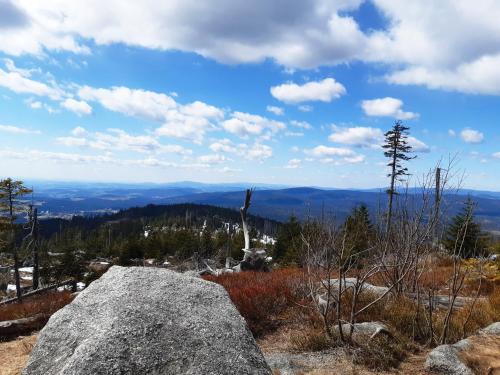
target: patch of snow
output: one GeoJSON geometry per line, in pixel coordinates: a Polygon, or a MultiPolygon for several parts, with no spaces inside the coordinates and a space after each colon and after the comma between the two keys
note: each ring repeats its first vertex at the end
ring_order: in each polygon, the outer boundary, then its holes
{"type": "Polygon", "coordinates": [[[19,267],[19,272],[32,273],[33,273],[33,269],[35,268],[32,267],[21,267],[20,269],[19,267]]]}
{"type": "Polygon", "coordinates": [[[76,287],[77,285],[77,290],[79,291],[83,290],[86,286],[86,284],[82,282],[77,282],[76,287]]]}
{"type": "Polygon", "coordinates": [[[7,292],[16,291],[16,285],[12,284],[8,284],[7,287],[7,292]]]}

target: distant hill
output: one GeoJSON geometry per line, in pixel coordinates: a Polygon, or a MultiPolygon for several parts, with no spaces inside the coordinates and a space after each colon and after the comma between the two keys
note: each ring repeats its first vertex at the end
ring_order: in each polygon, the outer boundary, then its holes
{"type": "MultiPolygon", "coordinates": [[[[244,189],[255,186],[257,190],[254,195],[250,212],[261,216],[283,221],[293,214],[302,219],[308,216],[318,217],[322,215],[333,216],[342,220],[357,205],[363,203],[369,207],[372,213],[383,211],[386,205],[386,197],[384,189],[350,190],[314,188],[308,187],[284,188],[278,185],[234,184],[207,184],[188,182],[181,182],[169,184],[95,184],[51,183],[45,182],[38,185],[34,184],[36,195],[42,214],[48,217],[79,214],[90,215],[108,213],[127,208],[145,206],[149,204],[161,205],[166,204],[191,203],[204,204],[235,209],[241,205],[244,195],[244,189]]],[[[500,231],[500,192],[463,190],[458,193],[446,193],[445,202],[449,206],[448,215],[456,213],[468,194],[478,203],[476,213],[485,228],[500,231]]],[[[420,192],[417,188],[409,191],[417,196],[420,192]]]]}
{"type": "MultiPolygon", "coordinates": [[[[93,230],[106,223],[113,223],[140,220],[146,222],[161,218],[162,222],[176,222],[190,227],[199,228],[205,223],[211,224],[214,228],[221,228],[225,223],[234,224],[239,224],[241,220],[239,211],[227,208],[212,206],[204,204],[185,203],[183,204],[157,205],[152,204],[142,207],[134,207],[122,210],[116,213],[93,216],[74,216],[70,219],[53,218],[47,219],[41,221],[41,233],[43,237],[48,238],[53,234],[64,229],[72,228],[76,228],[88,230],[93,230]]],[[[253,228],[262,233],[271,234],[275,234],[280,224],[278,221],[261,217],[256,215],[248,214],[248,221],[253,228]]]]}
{"type": "MultiPolygon", "coordinates": [[[[252,202],[252,212],[262,216],[282,221],[287,219],[292,214],[302,219],[309,216],[316,217],[327,216],[342,220],[348,215],[353,208],[360,204],[366,204],[373,214],[384,211],[386,204],[386,194],[382,191],[375,192],[344,190],[326,190],[311,188],[290,188],[278,190],[260,190],[254,194],[252,202]]],[[[187,202],[200,203],[226,207],[237,207],[240,203],[244,192],[222,192],[220,193],[205,193],[168,198],[168,201],[174,203],[187,202]]],[[[478,196],[472,196],[477,203],[476,216],[486,230],[500,230],[500,197],[490,197],[482,194],[478,196]]],[[[449,194],[444,195],[443,204],[448,215],[454,215],[460,210],[466,198],[464,194],[449,194]]],[[[414,197],[417,203],[419,195],[414,192],[414,197]]]]}

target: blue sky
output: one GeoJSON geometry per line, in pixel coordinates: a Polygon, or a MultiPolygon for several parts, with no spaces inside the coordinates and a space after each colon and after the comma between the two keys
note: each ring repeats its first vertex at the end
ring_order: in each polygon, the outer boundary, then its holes
{"type": "Polygon", "coordinates": [[[403,2],[392,0],[360,0],[256,1],[251,3],[237,0],[140,2],[111,1],[105,6],[96,0],[69,2],[50,0],[38,3],[0,0],[0,134],[1,176],[35,179],[134,182],[165,182],[187,180],[210,182],[244,181],[298,185],[364,188],[385,186],[387,173],[380,145],[383,133],[399,118],[410,128],[416,159],[409,162],[409,170],[417,178],[441,160],[457,154],[458,168],[466,173],[465,187],[500,190],[500,145],[498,99],[500,92],[500,6],[494,1],[428,1],[403,2]]]}

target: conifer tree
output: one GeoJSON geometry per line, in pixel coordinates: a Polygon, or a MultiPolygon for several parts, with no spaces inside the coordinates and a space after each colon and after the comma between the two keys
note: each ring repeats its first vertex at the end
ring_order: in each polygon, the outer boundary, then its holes
{"type": "Polygon", "coordinates": [[[27,210],[27,205],[22,199],[23,196],[32,192],[32,191],[24,186],[22,181],[18,181],[8,178],[0,181],[0,204],[1,228],[7,232],[8,232],[6,247],[13,255],[14,259],[14,266],[16,289],[16,294],[19,299],[21,298],[21,290],[19,272],[19,258],[15,242],[15,222],[19,215],[27,210]]]}
{"type": "Polygon", "coordinates": [[[346,219],[344,226],[346,246],[352,254],[360,253],[368,249],[375,235],[374,229],[370,219],[369,211],[366,205],[362,204],[361,206],[355,207],[350,215],[346,219]]]}
{"type": "Polygon", "coordinates": [[[475,221],[474,214],[475,203],[469,198],[468,198],[464,205],[463,209],[453,218],[451,223],[446,232],[445,238],[443,242],[447,250],[454,255],[457,255],[463,258],[469,258],[483,254],[486,248],[486,237],[481,231],[480,225],[475,221]]]}
{"type": "Polygon", "coordinates": [[[411,157],[407,155],[411,152],[412,148],[408,143],[408,135],[409,127],[404,126],[401,121],[397,120],[391,130],[385,133],[385,143],[381,146],[385,149],[384,156],[388,158],[390,162],[386,165],[392,170],[387,175],[390,179],[390,186],[387,191],[388,197],[388,207],[386,229],[388,234],[390,230],[393,212],[393,204],[394,196],[397,195],[396,187],[396,183],[403,180],[404,176],[409,175],[407,168],[403,166],[403,162],[413,159],[417,156],[411,157]]]}
{"type": "Polygon", "coordinates": [[[281,226],[278,232],[277,239],[274,250],[274,259],[277,261],[281,261],[286,264],[297,265],[301,262],[301,256],[300,252],[302,243],[301,236],[302,229],[300,224],[298,221],[296,216],[292,215],[286,223],[281,226]]]}

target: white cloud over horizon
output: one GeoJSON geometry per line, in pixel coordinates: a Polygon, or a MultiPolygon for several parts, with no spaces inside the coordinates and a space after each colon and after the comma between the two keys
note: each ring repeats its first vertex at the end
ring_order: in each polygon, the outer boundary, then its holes
{"type": "Polygon", "coordinates": [[[0,132],[3,132],[13,134],[23,134],[27,135],[31,134],[34,135],[41,134],[41,130],[33,130],[21,127],[10,125],[0,124],[0,132]]]}
{"type": "Polygon", "coordinates": [[[477,130],[476,130],[469,128],[465,128],[467,129],[463,129],[460,133],[460,136],[464,142],[472,144],[478,144],[484,141],[484,134],[477,130]]]}
{"type": "Polygon", "coordinates": [[[326,78],[320,81],[313,81],[307,82],[301,85],[294,83],[287,83],[271,87],[270,91],[273,97],[287,104],[294,104],[313,101],[329,102],[340,97],[346,93],[345,87],[334,79],[332,78],[326,78]]]}
{"type": "Polygon", "coordinates": [[[403,101],[399,99],[394,98],[390,97],[385,97],[383,98],[374,99],[368,100],[363,100],[361,104],[362,108],[364,112],[367,116],[382,117],[392,117],[396,119],[403,120],[409,120],[417,118],[419,114],[412,112],[406,112],[402,110],[403,105],[403,101]]]}

